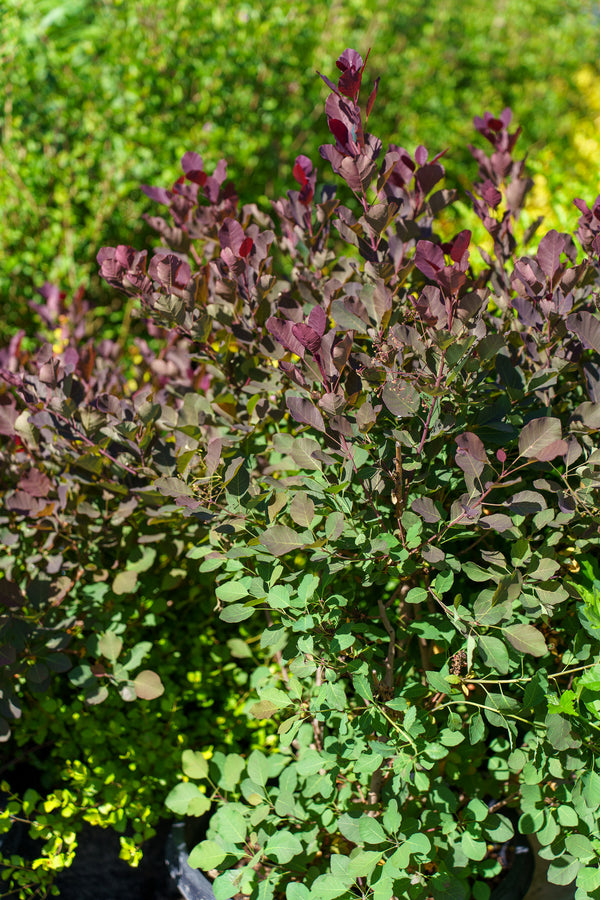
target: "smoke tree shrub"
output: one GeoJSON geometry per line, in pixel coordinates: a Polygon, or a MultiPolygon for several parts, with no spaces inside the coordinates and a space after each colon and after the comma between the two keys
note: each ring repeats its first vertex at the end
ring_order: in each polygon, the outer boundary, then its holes
{"type": "MultiPolygon", "coordinates": [[[[273,218],[238,201],[223,161],[209,174],[198,152],[184,154],[180,179],[170,188],[143,188],[169,215],[148,217],[163,243],[150,254],[125,246],[101,249],[97,257],[104,280],[139,301],[154,341],[142,343],[133,386],[86,346],[44,347],[33,361],[20,359],[18,346],[5,353],[1,425],[14,472],[5,519],[18,527],[3,583],[11,592],[6,615],[5,717],[20,700],[13,675],[45,664],[72,629],[59,619],[62,606],[93,629],[98,610],[77,599],[91,577],[74,561],[89,533],[100,547],[124,515],[165,543],[178,539],[189,562],[185,577],[214,577],[211,602],[239,652],[261,647],[243,709],[248,722],[266,722],[277,741],[268,748],[204,754],[201,739],[183,752],[181,777],[166,800],[171,811],[190,817],[213,813],[189,861],[213,875],[216,900],[238,897],[319,900],[338,897],[486,898],[502,867],[494,847],[511,839],[515,828],[538,835],[553,883],[577,882],[577,900],[600,895],[600,774],[595,769],[600,727],[600,683],[598,602],[600,370],[599,272],[600,204],[576,200],[581,216],[575,237],[552,230],[541,237],[535,255],[521,256],[519,214],[530,185],[509,110],[476,118],[474,127],[489,146],[471,148],[479,173],[468,196],[494,247],[477,273],[468,230],[442,243],[435,221],[456,195],[443,184],[443,154],[384,145],[367,130],[379,84],[362,91],[365,62],[355,50],[345,50],[325,108],[332,141],[319,150],[326,166],[354,199],[344,206],[307,157],[299,156],[292,172],[298,187],[273,204],[273,218]],[[34,579],[9,561],[35,545],[34,579]],[[53,572],[47,561],[64,543],[64,519],[72,546],[53,572]],[[68,578],[58,601],[55,584],[68,578]]],[[[125,700],[159,692],[160,672],[137,682],[79,665],[75,681],[93,703],[115,688],[125,700]]],[[[113,594],[135,593],[136,569],[117,560],[110,577],[113,594]]]]}

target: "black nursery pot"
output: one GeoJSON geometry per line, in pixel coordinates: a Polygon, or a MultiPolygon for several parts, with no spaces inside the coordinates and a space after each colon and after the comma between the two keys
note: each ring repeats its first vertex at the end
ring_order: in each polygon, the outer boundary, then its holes
{"type": "Polygon", "coordinates": [[[188,854],[184,823],[178,823],[173,825],[170,831],[166,846],[165,853],[166,862],[170,877],[181,895],[186,900],[216,900],[211,884],[199,870],[191,868],[188,863],[188,854]]]}

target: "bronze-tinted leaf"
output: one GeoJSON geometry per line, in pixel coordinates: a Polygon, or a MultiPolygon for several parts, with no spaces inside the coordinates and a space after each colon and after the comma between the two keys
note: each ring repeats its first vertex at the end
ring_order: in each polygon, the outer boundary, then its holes
{"type": "Polygon", "coordinates": [[[303,547],[304,542],[299,534],[289,527],[284,525],[274,525],[263,532],[260,536],[260,543],[274,556],[278,557],[303,547]]]}
{"type": "Polygon", "coordinates": [[[519,454],[525,458],[546,461],[565,454],[568,448],[566,443],[562,438],[562,431],[560,419],[549,417],[543,417],[532,420],[524,426],[519,436],[519,454]]]}
{"type": "Polygon", "coordinates": [[[546,654],[548,650],[544,637],[540,631],[532,625],[524,624],[518,624],[516,625],[507,626],[502,629],[503,633],[514,648],[523,653],[528,653],[534,656],[542,656],[546,654]]]}

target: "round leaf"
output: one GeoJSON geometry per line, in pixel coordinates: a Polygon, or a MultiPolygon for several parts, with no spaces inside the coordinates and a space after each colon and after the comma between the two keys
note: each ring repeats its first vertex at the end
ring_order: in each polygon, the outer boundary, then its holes
{"type": "Polygon", "coordinates": [[[188,863],[191,868],[198,868],[207,871],[217,868],[223,861],[227,854],[220,846],[213,841],[205,840],[193,848],[188,857],[188,863]]]}
{"type": "Polygon", "coordinates": [[[134,681],[134,687],[137,697],[141,699],[150,700],[155,699],[164,693],[164,687],[158,675],[154,672],[150,670],[143,670],[137,676],[134,681]]]}

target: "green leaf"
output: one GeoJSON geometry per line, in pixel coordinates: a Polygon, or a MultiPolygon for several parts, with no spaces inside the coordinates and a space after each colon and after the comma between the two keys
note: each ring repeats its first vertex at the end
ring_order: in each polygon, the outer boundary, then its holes
{"type": "Polygon", "coordinates": [[[480,635],[478,639],[478,651],[484,663],[488,668],[496,671],[501,674],[507,674],[509,670],[509,658],[507,649],[503,642],[497,638],[489,635],[480,635]]]}
{"type": "Polygon", "coordinates": [[[210,807],[210,800],[203,794],[199,790],[196,784],[188,782],[183,782],[178,784],[170,791],[165,800],[166,806],[178,815],[184,815],[188,814],[188,808],[192,802],[202,798],[207,801],[210,807]]]}
{"type": "Polygon", "coordinates": [[[487,852],[487,846],[485,840],[474,837],[470,832],[466,831],[462,834],[461,841],[461,848],[467,857],[469,859],[478,861],[483,860],[487,852]]]}
{"type": "Polygon", "coordinates": [[[188,749],[182,753],[182,769],[185,775],[191,778],[202,779],[208,777],[208,762],[204,756],[199,752],[188,749]]]}
{"type": "Polygon", "coordinates": [[[573,857],[581,862],[587,862],[596,857],[596,852],[592,843],[589,838],[581,834],[568,834],[565,839],[565,845],[567,850],[573,857]]]}
{"type": "Polygon", "coordinates": [[[583,799],[590,810],[595,811],[600,807],[600,775],[593,771],[587,773],[582,780],[584,786],[582,792],[583,799]]]}
{"type": "Polygon", "coordinates": [[[343,532],[345,521],[343,513],[335,511],[328,515],[325,524],[325,531],[326,535],[329,540],[336,540],[343,532]]]}
{"type": "Polygon", "coordinates": [[[485,738],[485,724],[483,718],[479,712],[475,712],[471,717],[469,724],[469,740],[472,745],[476,744],[485,738]]]}
{"type": "Polygon", "coordinates": [[[212,885],[212,889],[216,900],[229,900],[239,893],[238,885],[233,882],[237,878],[238,870],[233,869],[225,872],[218,876],[214,881],[212,885]]]}
{"type": "Polygon", "coordinates": [[[576,883],[578,888],[590,893],[599,889],[600,887],[600,869],[596,866],[592,867],[584,867],[578,871],[576,883]]]}
{"type": "Polygon", "coordinates": [[[287,526],[281,525],[276,525],[269,528],[260,535],[260,543],[274,556],[278,557],[301,548],[305,545],[303,540],[297,533],[287,526]]]}
{"type": "Polygon", "coordinates": [[[275,860],[280,864],[288,864],[294,857],[302,855],[303,847],[301,842],[297,836],[288,830],[284,829],[276,832],[269,840],[264,850],[265,855],[275,860]]]}
{"type": "Polygon", "coordinates": [[[226,804],[220,807],[219,816],[219,830],[227,840],[236,843],[243,843],[247,835],[247,827],[244,818],[238,809],[233,808],[226,804]]]}
{"type": "Polygon", "coordinates": [[[252,652],[247,643],[239,638],[232,638],[227,641],[227,646],[229,649],[232,657],[239,659],[252,658],[252,652]]]}
{"type": "Polygon", "coordinates": [[[122,639],[113,632],[107,631],[101,635],[98,642],[98,646],[100,653],[108,659],[114,662],[118,657],[122,649],[123,643],[122,639]]]}
{"type": "Polygon", "coordinates": [[[248,756],[247,767],[248,776],[257,784],[265,786],[269,776],[269,765],[267,757],[259,750],[255,750],[248,756]]]}
{"type": "Polygon", "coordinates": [[[412,603],[422,603],[426,601],[428,596],[428,593],[426,589],[421,587],[414,587],[409,590],[405,598],[405,602],[412,603]]]}
{"type": "Polygon", "coordinates": [[[136,677],[133,683],[135,692],[138,698],[148,700],[156,699],[164,693],[164,687],[158,674],[150,670],[142,670],[136,677]]]}
{"type": "Polygon", "coordinates": [[[304,885],[297,882],[290,882],[286,888],[286,900],[310,900],[310,890],[304,885]]]}
{"type": "Polygon", "coordinates": [[[544,638],[540,631],[531,625],[521,624],[516,625],[508,626],[502,628],[502,632],[515,649],[521,652],[530,654],[536,656],[542,656],[549,652],[544,638]]]}
{"type": "Polygon", "coordinates": [[[241,755],[234,753],[229,753],[224,761],[221,778],[218,783],[220,787],[227,791],[232,791],[238,786],[242,774],[246,767],[246,762],[241,755]]]}
{"type": "Polygon", "coordinates": [[[565,803],[561,803],[557,808],[557,816],[561,825],[566,828],[574,828],[578,826],[579,822],[579,817],[573,808],[565,803]]]}
{"type": "Polygon", "coordinates": [[[572,860],[571,856],[564,856],[554,860],[550,864],[547,874],[547,879],[551,884],[562,885],[566,885],[570,884],[574,881],[581,866],[581,862],[577,860],[572,860]]]}
{"type": "Polygon", "coordinates": [[[386,834],[380,823],[374,817],[363,815],[359,822],[359,833],[361,841],[368,844],[377,844],[387,840],[386,834]]]}
{"type": "Polygon", "coordinates": [[[226,851],[213,841],[205,840],[195,846],[190,853],[187,861],[191,868],[198,868],[204,871],[209,871],[218,867],[223,861],[227,855],[226,851]]]}
{"type": "Polygon", "coordinates": [[[128,653],[124,660],[121,661],[124,670],[130,671],[138,667],[145,657],[148,656],[151,651],[153,646],[151,642],[147,641],[137,642],[128,653]]]}
{"type": "Polygon", "coordinates": [[[248,590],[238,582],[234,581],[229,581],[216,586],[215,593],[219,600],[228,603],[236,601],[248,596],[248,590]]]}
{"type": "Polygon", "coordinates": [[[491,814],[487,819],[483,827],[486,834],[493,842],[499,843],[503,843],[510,840],[514,835],[514,828],[512,822],[506,817],[499,814],[491,814]]]}
{"type": "Polygon", "coordinates": [[[250,715],[257,719],[267,719],[272,717],[279,709],[279,707],[267,700],[260,700],[252,705],[249,710],[250,715]]]}
{"type": "Polygon", "coordinates": [[[487,804],[477,798],[473,798],[467,805],[465,809],[465,820],[470,817],[466,815],[467,811],[475,821],[481,822],[487,818],[489,810],[487,804]]]}
{"type": "Polygon", "coordinates": [[[233,624],[243,621],[251,617],[255,611],[254,607],[236,603],[226,607],[220,612],[219,617],[224,622],[233,624]]]}
{"type": "Polygon", "coordinates": [[[361,850],[351,857],[348,868],[348,874],[353,878],[362,877],[366,877],[370,875],[381,858],[381,851],[369,851],[361,850]]]}

